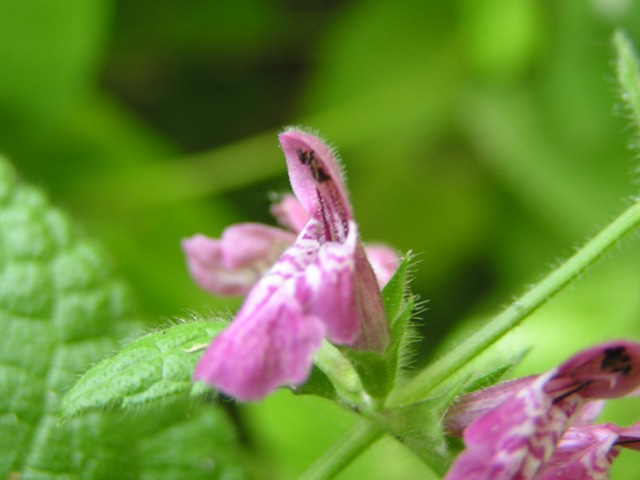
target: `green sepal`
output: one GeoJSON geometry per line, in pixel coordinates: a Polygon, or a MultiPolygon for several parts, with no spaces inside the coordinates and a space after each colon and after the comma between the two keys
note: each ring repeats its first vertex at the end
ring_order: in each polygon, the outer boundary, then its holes
{"type": "Polygon", "coordinates": [[[434,392],[434,396],[419,402],[387,410],[384,415],[385,423],[390,433],[426,462],[435,472],[442,475],[447,471],[461,446],[444,435],[442,425],[442,420],[444,413],[453,400],[460,392],[466,381],[458,381],[443,387],[434,392]]]}
{"type": "Polygon", "coordinates": [[[528,351],[528,349],[523,351],[507,362],[491,370],[476,377],[464,386],[464,387],[460,393],[465,394],[490,387],[498,383],[516,366],[520,363],[528,351]]]}
{"type": "Polygon", "coordinates": [[[203,350],[209,342],[227,326],[227,321],[196,321],[173,325],[146,335],[130,343],[113,356],[103,360],[86,372],[62,400],[61,413],[63,418],[90,411],[119,407],[124,409],[185,396],[199,396],[213,390],[201,383],[192,381],[193,372],[203,350]]]}
{"type": "Polygon", "coordinates": [[[381,293],[383,302],[391,331],[393,337],[395,333],[394,330],[397,318],[404,309],[409,291],[408,285],[409,279],[408,274],[409,266],[412,256],[408,252],[403,258],[398,268],[392,277],[383,288],[381,293]]]}
{"type": "Polygon", "coordinates": [[[315,366],[314,366],[307,381],[303,385],[292,388],[293,393],[297,395],[310,395],[308,394],[319,396],[331,400],[337,400],[336,389],[325,373],[315,366]]]}
{"type": "Polygon", "coordinates": [[[383,399],[395,386],[403,350],[410,336],[407,331],[409,322],[415,305],[414,297],[408,290],[408,271],[410,256],[405,256],[396,272],[382,290],[382,297],[391,335],[391,341],[385,352],[381,354],[373,352],[355,350],[347,348],[342,349],[345,356],[349,358],[360,377],[363,386],[367,393],[374,398],[383,399]]]}

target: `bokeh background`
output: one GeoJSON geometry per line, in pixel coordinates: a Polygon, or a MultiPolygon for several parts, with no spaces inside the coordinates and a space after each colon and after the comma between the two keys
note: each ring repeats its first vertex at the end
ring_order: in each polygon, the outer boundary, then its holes
{"type": "MultiPolygon", "coordinates": [[[[150,325],[195,312],[234,312],[240,301],[216,298],[198,290],[187,276],[179,239],[200,232],[215,236],[230,222],[270,221],[268,193],[288,190],[284,163],[275,135],[287,124],[314,128],[338,148],[347,168],[352,199],[364,240],[383,241],[416,255],[413,288],[427,304],[416,325],[422,337],[413,365],[421,366],[471,333],[624,209],[628,197],[638,193],[637,134],[621,103],[614,70],[613,30],[621,28],[640,46],[640,2],[629,0],[565,0],[551,3],[532,0],[325,0],[187,0],[0,0],[0,151],[12,160],[23,177],[45,189],[89,234],[105,244],[137,293],[150,325]]],[[[532,347],[516,374],[543,371],[585,345],[622,336],[640,338],[640,243],[629,241],[506,338],[486,362],[496,362],[532,347]]],[[[237,409],[242,439],[263,478],[293,479],[352,424],[353,416],[322,400],[295,397],[282,390],[263,403],[237,409]]],[[[407,450],[389,439],[377,443],[339,478],[431,478],[428,469],[407,450]]],[[[640,420],[637,398],[614,402],[605,418],[626,423],[640,420]]],[[[624,452],[612,478],[638,478],[638,456],[624,452]]]]}

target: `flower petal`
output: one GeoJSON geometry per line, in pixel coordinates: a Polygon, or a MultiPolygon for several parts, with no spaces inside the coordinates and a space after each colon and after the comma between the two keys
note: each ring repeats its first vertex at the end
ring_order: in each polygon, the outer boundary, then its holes
{"type": "Polygon", "coordinates": [[[609,478],[609,473],[612,462],[618,455],[622,447],[640,451],[640,423],[627,427],[621,427],[611,424],[589,425],[578,425],[568,429],[554,454],[541,472],[539,478],[543,480],[551,480],[560,478],[571,480],[604,480],[609,478]]]}
{"type": "Polygon", "coordinates": [[[194,376],[194,380],[202,380],[242,401],[255,401],[261,399],[279,386],[300,384],[306,380],[310,372],[314,353],[320,348],[325,332],[323,323],[316,317],[304,314],[300,305],[290,297],[277,291],[258,311],[235,319],[232,324],[213,341],[198,364],[194,376]]]}
{"type": "MultiPolygon", "coordinates": [[[[311,217],[322,224],[323,231],[318,238],[321,243],[332,242],[343,244],[347,242],[349,237],[357,234],[341,173],[334,155],[324,143],[313,135],[294,129],[287,131],[280,135],[280,141],[286,158],[291,185],[302,206],[310,213],[311,217]]],[[[374,273],[361,245],[356,239],[355,256],[354,295],[361,326],[360,333],[353,347],[359,349],[383,352],[390,342],[386,315],[380,293],[380,289],[374,273]]],[[[346,325],[345,331],[350,332],[350,325],[346,325]]],[[[336,337],[346,339],[349,335],[336,337]]]]}
{"type": "Polygon", "coordinates": [[[374,272],[380,288],[384,287],[391,278],[398,268],[400,264],[400,260],[397,252],[393,249],[385,245],[377,244],[367,244],[364,248],[367,258],[374,272]]]}
{"type": "Polygon", "coordinates": [[[214,239],[199,235],[183,240],[182,245],[187,257],[188,266],[192,276],[202,288],[213,293],[224,295],[237,295],[246,294],[250,289],[272,266],[276,260],[295,240],[295,235],[280,229],[253,223],[246,223],[231,226],[225,229],[220,240],[214,239]]]}
{"type": "Polygon", "coordinates": [[[361,319],[362,318],[360,334],[353,348],[381,353],[385,351],[390,342],[390,336],[386,313],[377,280],[361,244],[358,244],[355,254],[355,290],[356,302],[361,319]]]}
{"type": "Polygon", "coordinates": [[[617,426],[606,425],[585,425],[569,428],[565,433],[557,449],[539,474],[538,479],[545,480],[561,479],[566,480],[604,480],[609,478],[609,472],[612,460],[618,455],[618,450],[613,448],[618,437],[617,426]]]}
{"type": "Polygon", "coordinates": [[[352,219],[352,215],[341,173],[334,155],[324,143],[315,136],[299,130],[292,129],[286,131],[279,136],[280,142],[286,159],[291,186],[297,198],[310,216],[322,220],[326,229],[325,240],[343,242],[347,235],[348,221],[352,219]]]}
{"type": "Polygon", "coordinates": [[[539,468],[551,455],[555,447],[581,404],[581,397],[573,395],[554,403],[553,398],[544,392],[544,386],[557,372],[553,370],[537,377],[537,378],[494,409],[476,419],[464,432],[464,439],[467,449],[459,456],[445,479],[452,480],[472,478],[504,480],[517,478],[523,480],[534,478],[539,468]]]}
{"type": "Polygon", "coordinates": [[[534,478],[536,472],[554,451],[559,440],[572,421],[586,419],[595,414],[596,406],[589,407],[581,414],[581,405],[587,400],[618,397],[633,392],[640,382],[640,344],[623,340],[603,344],[581,351],[555,369],[537,377],[497,406],[473,420],[464,432],[464,439],[467,449],[458,457],[447,478],[452,479],[465,478],[464,474],[474,471],[478,478],[534,478]]]}
{"type": "Polygon", "coordinates": [[[620,397],[630,393],[640,385],[640,344],[625,340],[620,340],[601,344],[584,350],[575,355],[558,367],[557,376],[544,387],[549,394],[557,394],[563,390],[574,391],[584,398],[595,398],[604,399],[620,397]]]}
{"type": "Polygon", "coordinates": [[[308,221],[309,219],[309,214],[295,197],[291,194],[285,194],[276,202],[271,205],[271,212],[279,224],[288,229],[294,232],[300,232],[308,221]]]}
{"type": "Polygon", "coordinates": [[[574,425],[583,425],[592,424],[598,417],[601,413],[605,405],[605,400],[592,400],[585,402],[573,421],[574,425]]]}
{"type": "MultiPolygon", "coordinates": [[[[327,331],[326,336],[330,341],[340,344],[353,344],[359,336],[361,323],[361,318],[357,307],[355,293],[355,252],[357,245],[357,228],[352,223],[345,243],[329,242],[322,244],[319,249],[317,258],[305,269],[304,274],[297,279],[295,296],[305,307],[305,311],[321,319],[325,325],[327,331]]],[[[320,224],[316,222],[317,227],[321,228],[320,224]]]]}
{"type": "Polygon", "coordinates": [[[640,422],[635,424],[628,427],[618,427],[618,431],[619,437],[616,444],[623,447],[635,450],[640,451],[640,422]]]}
{"type": "Polygon", "coordinates": [[[461,396],[450,406],[445,415],[444,422],[444,429],[447,435],[454,437],[462,437],[465,429],[476,419],[494,409],[507,400],[512,397],[520,390],[531,384],[538,376],[529,376],[500,383],[487,388],[475,391],[461,396]]]}

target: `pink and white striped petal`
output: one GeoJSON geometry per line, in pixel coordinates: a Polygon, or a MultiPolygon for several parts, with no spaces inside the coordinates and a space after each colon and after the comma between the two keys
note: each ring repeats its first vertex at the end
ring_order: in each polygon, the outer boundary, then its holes
{"type": "Polygon", "coordinates": [[[605,480],[609,478],[609,473],[612,462],[619,452],[614,446],[619,437],[616,425],[583,425],[569,428],[565,433],[557,449],[551,458],[544,466],[538,477],[541,480],[605,480]]]}
{"type": "Polygon", "coordinates": [[[355,294],[355,251],[358,243],[356,223],[351,222],[348,235],[344,243],[328,242],[321,245],[316,258],[297,279],[295,296],[305,305],[307,310],[323,320],[326,330],[327,339],[335,343],[349,345],[354,343],[360,334],[361,326],[361,319],[357,306],[355,294]]]}
{"type": "MultiPolygon", "coordinates": [[[[594,415],[597,406],[590,405],[581,415],[581,407],[585,401],[619,397],[633,392],[640,383],[640,344],[623,340],[598,345],[580,352],[556,368],[542,375],[521,380],[522,387],[512,394],[514,384],[486,390],[485,406],[481,405],[483,392],[476,392],[471,402],[462,400],[463,407],[467,402],[472,408],[471,415],[482,411],[486,412],[472,420],[464,431],[465,451],[458,457],[446,478],[452,480],[469,478],[532,479],[549,459],[566,431],[574,420],[583,421],[594,415]],[[497,395],[502,402],[487,411],[484,407],[495,403],[490,396],[497,395]]],[[[459,408],[455,414],[460,418],[449,422],[457,429],[469,415],[459,408]]]]}
{"type": "Polygon", "coordinates": [[[308,376],[314,354],[320,347],[325,334],[325,329],[322,321],[313,315],[304,314],[302,306],[298,302],[279,291],[270,297],[255,314],[238,318],[211,343],[195,370],[194,379],[201,380],[244,402],[260,400],[275,389],[283,385],[295,385],[304,382],[308,376]]]}
{"type": "Polygon", "coordinates": [[[460,455],[447,475],[447,480],[478,479],[507,480],[514,479],[525,480],[534,478],[538,470],[551,455],[565,430],[581,404],[581,398],[577,396],[569,396],[557,402],[544,392],[544,386],[557,372],[553,370],[540,376],[497,407],[476,419],[464,432],[465,451],[460,455]]]}

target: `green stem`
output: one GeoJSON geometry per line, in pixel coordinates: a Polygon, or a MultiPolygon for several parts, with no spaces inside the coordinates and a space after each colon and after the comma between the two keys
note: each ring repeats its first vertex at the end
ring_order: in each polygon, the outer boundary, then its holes
{"type": "Polygon", "coordinates": [[[633,229],[640,224],[640,202],[636,198],[632,205],[570,258],[486,325],[435,363],[425,369],[407,384],[395,392],[388,406],[412,403],[422,399],[437,386],[519,324],[528,316],[578,277],[587,268],[592,265],[633,229]]]}
{"type": "Polygon", "coordinates": [[[379,427],[368,421],[360,419],[356,424],[339,442],[335,444],[308,470],[301,476],[301,480],[320,480],[331,479],[372,444],[382,435],[382,431],[379,427]]]}

